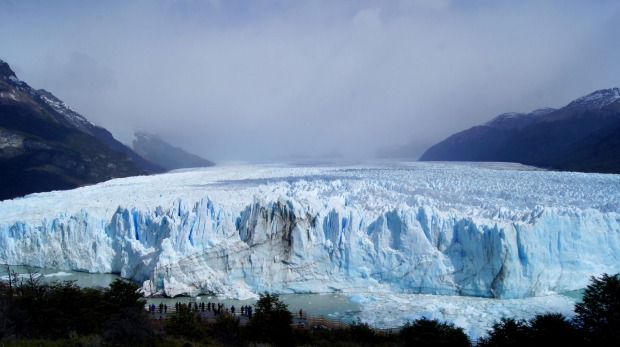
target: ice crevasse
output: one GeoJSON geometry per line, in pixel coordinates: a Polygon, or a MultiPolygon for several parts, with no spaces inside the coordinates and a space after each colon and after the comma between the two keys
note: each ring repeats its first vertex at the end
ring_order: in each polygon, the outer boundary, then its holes
{"type": "Polygon", "coordinates": [[[234,175],[221,168],[174,172],[164,175],[116,180],[67,192],[44,193],[0,203],[0,255],[2,263],[116,274],[142,283],[146,294],[172,296],[211,293],[234,298],[248,298],[264,291],[283,293],[358,292],[403,292],[507,298],[519,298],[584,288],[592,275],[620,272],[620,216],[618,209],[620,182],[615,175],[555,173],[509,168],[440,164],[404,164],[393,166],[304,168],[274,167],[236,168],[234,175]]]}

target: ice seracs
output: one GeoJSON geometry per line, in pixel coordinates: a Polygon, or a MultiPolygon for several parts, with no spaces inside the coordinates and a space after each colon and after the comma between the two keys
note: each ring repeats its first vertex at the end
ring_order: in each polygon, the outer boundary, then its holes
{"type": "Polygon", "coordinates": [[[180,171],[159,175],[119,179],[70,191],[35,194],[24,198],[0,202],[0,262],[96,272],[115,272],[142,283],[145,293],[171,296],[209,293],[245,299],[265,290],[282,293],[345,292],[422,293],[507,298],[519,298],[583,288],[591,275],[620,272],[620,176],[543,171],[515,164],[421,163],[384,163],[329,167],[299,167],[283,165],[239,165],[180,171]]]}

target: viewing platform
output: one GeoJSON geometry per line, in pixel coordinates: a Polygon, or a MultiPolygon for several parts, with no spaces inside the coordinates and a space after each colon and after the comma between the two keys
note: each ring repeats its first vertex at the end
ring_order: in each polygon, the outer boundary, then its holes
{"type": "MultiPolygon", "coordinates": [[[[335,330],[345,330],[351,328],[352,323],[346,321],[341,319],[333,319],[323,316],[309,315],[303,312],[301,316],[296,312],[291,311],[292,321],[291,326],[297,329],[304,330],[316,330],[320,329],[335,330]]],[[[192,305],[191,311],[203,325],[216,324],[219,315],[224,315],[234,317],[239,320],[239,324],[242,326],[249,324],[250,318],[246,312],[242,314],[237,309],[234,314],[227,308],[220,313],[216,313],[213,309],[202,309],[199,305],[196,310],[192,305]]],[[[151,319],[154,323],[165,323],[171,316],[177,312],[176,307],[169,307],[165,310],[158,307],[153,311],[146,306],[144,307],[149,312],[151,319]]],[[[397,332],[401,328],[392,328],[384,329],[372,328],[375,332],[386,333],[397,332]]]]}

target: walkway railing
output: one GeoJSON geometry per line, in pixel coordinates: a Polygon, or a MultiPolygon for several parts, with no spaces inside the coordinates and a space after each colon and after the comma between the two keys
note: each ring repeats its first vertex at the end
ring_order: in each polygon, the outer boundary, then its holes
{"type": "MultiPolygon", "coordinates": [[[[290,312],[293,318],[291,326],[297,329],[308,330],[322,329],[337,330],[345,330],[350,328],[352,324],[342,319],[334,319],[323,316],[308,315],[304,313],[301,318],[297,312],[290,312]]],[[[167,312],[160,312],[158,307],[154,312],[150,312],[151,320],[156,323],[163,323],[171,317],[176,311],[175,307],[169,307],[167,312]]],[[[195,312],[201,323],[207,325],[214,324],[217,320],[217,316],[213,311],[205,310],[206,311],[199,310],[195,312]]],[[[384,334],[389,334],[398,332],[400,328],[370,328],[377,333],[384,334]]],[[[246,314],[241,314],[237,312],[234,316],[240,319],[240,325],[245,325],[249,323],[250,319],[246,314]]],[[[232,315],[230,311],[225,311],[219,314],[226,315],[232,315]]]]}

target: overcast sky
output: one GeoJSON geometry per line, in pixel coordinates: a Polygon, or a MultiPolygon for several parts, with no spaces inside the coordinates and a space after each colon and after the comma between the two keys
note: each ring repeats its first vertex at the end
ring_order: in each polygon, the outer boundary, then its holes
{"type": "Polygon", "coordinates": [[[93,122],[106,128],[125,144],[131,142],[133,130],[145,130],[157,134],[174,145],[215,161],[280,158],[292,155],[318,155],[337,151],[348,157],[371,158],[381,149],[401,146],[414,141],[422,150],[458,131],[477,125],[505,112],[528,112],[541,107],[562,107],[574,99],[600,89],[620,87],[620,0],[503,1],[499,0],[285,1],[267,0],[54,1],[0,0],[0,57],[12,66],[18,77],[35,87],[50,91],[93,122]]]}

